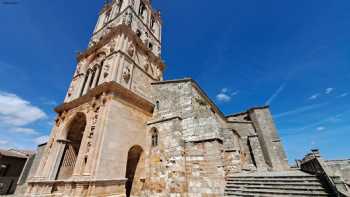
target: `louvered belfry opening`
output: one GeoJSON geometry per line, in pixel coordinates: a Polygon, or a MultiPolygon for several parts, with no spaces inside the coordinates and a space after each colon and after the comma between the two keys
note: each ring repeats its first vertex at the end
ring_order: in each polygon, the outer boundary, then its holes
{"type": "Polygon", "coordinates": [[[66,142],[64,150],[57,175],[57,179],[60,180],[64,180],[70,178],[73,174],[74,169],[78,155],[82,140],[84,131],[86,126],[86,118],[84,114],[82,113],[78,113],[70,124],[68,131],[66,142]]]}

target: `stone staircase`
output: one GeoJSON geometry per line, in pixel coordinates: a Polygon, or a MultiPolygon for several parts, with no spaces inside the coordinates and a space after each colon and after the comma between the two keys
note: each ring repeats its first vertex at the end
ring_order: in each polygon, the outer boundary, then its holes
{"type": "Polygon", "coordinates": [[[239,196],[252,197],[259,196],[263,197],[282,196],[296,196],[301,197],[320,196],[333,196],[320,182],[315,176],[300,171],[294,170],[296,171],[280,172],[250,173],[241,174],[237,174],[230,176],[226,177],[226,181],[225,196],[239,196]]]}

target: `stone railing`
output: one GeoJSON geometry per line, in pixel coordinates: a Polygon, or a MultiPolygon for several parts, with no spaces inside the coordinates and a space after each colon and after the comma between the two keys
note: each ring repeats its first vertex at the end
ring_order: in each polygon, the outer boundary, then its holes
{"type": "Polygon", "coordinates": [[[341,197],[350,197],[350,191],[348,187],[344,181],[341,176],[335,176],[333,172],[329,169],[327,165],[320,155],[319,150],[312,150],[312,152],[306,155],[304,159],[298,162],[298,164],[300,167],[302,171],[315,175],[325,184],[329,187],[336,196],[341,197]]]}

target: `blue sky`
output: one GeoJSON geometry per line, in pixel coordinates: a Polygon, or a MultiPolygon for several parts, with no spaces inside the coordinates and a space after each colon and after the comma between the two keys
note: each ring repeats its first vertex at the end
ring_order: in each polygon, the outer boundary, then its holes
{"type": "MultiPolygon", "coordinates": [[[[214,2],[207,0],[196,1],[180,0],[173,1],[153,0],[154,6],[162,11],[164,25],[163,32],[163,57],[167,65],[166,79],[193,77],[225,113],[230,114],[242,111],[255,106],[270,105],[290,161],[300,158],[312,148],[320,148],[323,155],[329,159],[350,158],[350,148],[348,144],[350,137],[350,1],[344,0],[331,1],[301,0],[282,1],[278,0],[244,0],[231,1],[227,0],[214,2]]],[[[0,127],[0,147],[34,148],[36,144],[46,139],[51,129],[55,114],[52,108],[62,102],[76,65],[75,53],[85,49],[97,19],[97,14],[104,1],[62,0],[58,1],[36,0],[15,0],[19,3],[13,5],[3,4],[4,0],[0,0],[0,127]]]]}

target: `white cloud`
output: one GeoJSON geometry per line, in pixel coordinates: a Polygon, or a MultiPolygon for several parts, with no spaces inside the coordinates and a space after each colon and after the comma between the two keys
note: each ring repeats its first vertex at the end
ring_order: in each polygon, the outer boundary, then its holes
{"type": "Polygon", "coordinates": [[[227,93],[228,92],[228,88],[224,88],[220,91],[223,93],[227,93]]]}
{"type": "Polygon", "coordinates": [[[8,143],[8,141],[4,140],[0,140],[0,145],[7,145],[8,143]]]}
{"type": "Polygon", "coordinates": [[[220,93],[216,95],[216,99],[220,102],[230,102],[232,99],[232,97],[238,95],[239,92],[237,91],[231,92],[233,91],[231,91],[227,88],[223,88],[220,93]]]}
{"type": "Polygon", "coordinates": [[[34,142],[38,145],[48,142],[49,138],[49,136],[45,135],[46,136],[41,136],[34,139],[34,142]]]}
{"type": "Polygon", "coordinates": [[[347,97],[349,94],[350,93],[344,93],[340,95],[339,94],[339,98],[347,97]]]}
{"type": "Polygon", "coordinates": [[[328,88],[325,90],[325,94],[331,94],[334,90],[334,88],[328,88]]]}
{"type": "Polygon", "coordinates": [[[315,100],[320,97],[320,94],[318,93],[316,94],[315,94],[309,97],[308,99],[311,100],[315,100]]]}
{"type": "Polygon", "coordinates": [[[18,133],[32,135],[36,135],[39,133],[37,132],[33,129],[29,128],[16,127],[14,128],[10,128],[9,130],[15,133],[18,133]]]}
{"type": "Polygon", "coordinates": [[[278,96],[281,92],[285,89],[286,83],[283,83],[274,93],[266,102],[265,104],[268,105],[270,105],[278,96]]]}
{"type": "Polygon", "coordinates": [[[30,102],[23,99],[14,94],[4,92],[0,92],[0,124],[5,125],[17,127],[23,126],[37,121],[45,118],[48,116],[41,109],[37,107],[32,105],[30,102]]]}
{"type": "Polygon", "coordinates": [[[319,126],[318,128],[317,126],[317,131],[324,131],[326,128],[323,126],[319,126]]]}
{"type": "Polygon", "coordinates": [[[231,96],[224,93],[219,93],[216,97],[218,101],[223,102],[227,102],[231,101],[231,96]]]}

